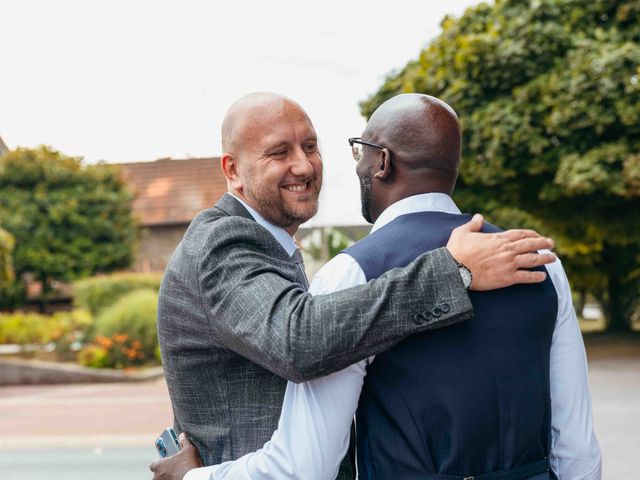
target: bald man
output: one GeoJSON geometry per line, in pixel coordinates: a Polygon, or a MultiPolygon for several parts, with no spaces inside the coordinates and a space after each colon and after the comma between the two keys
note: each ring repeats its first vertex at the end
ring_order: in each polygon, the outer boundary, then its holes
{"type": "MultiPolygon", "coordinates": [[[[386,350],[410,335],[458,323],[471,316],[468,288],[483,290],[508,286],[516,282],[542,282],[547,275],[521,269],[554,261],[553,255],[529,255],[530,250],[549,247],[551,242],[530,231],[513,231],[489,237],[475,232],[483,222],[477,219],[455,231],[446,247],[431,250],[407,265],[365,285],[314,297],[305,292],[306,282],[292,234],[315,213],[322,179],[322,166],[315,130],[304,110],[294,101],[275,94],[259,93],[242,98],[230,107],[222,126],[223,150],[221,166],[227,180],[228,191],[213,208],[200,213],[193,221],[165,271],[159,298],[158,329],[165,373],[174,412],[176,430],[189,432],[206,466],[240,457],[262,446],[276,428],[288,380],[296,383],[327,375],[386,350]],[[438,308],[441,313],[428,319],[420,313],[438,308]]],[[[156,479],[182,478],[195,450],[188,448],[171,461],[152,464],[156,479]]],[[[349,463],[345,462],[339,478],[350,478],[349,463]]]]}

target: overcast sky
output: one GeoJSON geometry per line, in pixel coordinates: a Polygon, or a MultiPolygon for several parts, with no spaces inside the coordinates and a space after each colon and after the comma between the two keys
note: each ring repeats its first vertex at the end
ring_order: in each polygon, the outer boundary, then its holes
{"type": "Polygon", "coordinates": [[[337,1],[311,2],[299,1],[161,1],[155,0],[67,1],[2,0],[0,11],[0,134],[9,148],[47,144],[69,155],[84,157],[87,162],[115,162],[146,161],[164,157],[181,158],[220,155],[220,124],[226,108],[237,98],[252,91],[272,91],[292,97],[307,110],[319,134],[325,167],[325,183],[316,224],[351,224],[360,221],[358,183],[346,138],[360,135],[365,123],[358,111],[358,102],[380,87],[386,74],[414,59],[429,40],[438,34],[440,21],[447,14],[458,16],[478,0],[418,1],[401,0],[337,1]]]}

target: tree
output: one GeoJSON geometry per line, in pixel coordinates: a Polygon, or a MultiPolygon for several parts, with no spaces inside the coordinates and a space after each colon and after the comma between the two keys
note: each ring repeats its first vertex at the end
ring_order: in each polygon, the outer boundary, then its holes
{"type": "Polygon", "coordinates": [[[467,10],[461,18],[444,18],[440,35],[400,71],[390,74],[378,91],[360,104],[362,115],[369,116],[384,100],[402,92],[422,92],[442,98],[458,112],[464,129],[463,157],[456,197],[464,210],[486,212],[489,219],[506,227],[532,226],[553,237],[576,290],[591,293],[602,302],[612,329],[629,329],[628,319],[639,298],[640,276],[640,3],[636,1],[592,0],[497,0],[494,5],[482,4],[467,10]]]}
{"type": "Polygon", "coordinates": [[[68,157],[46,146],[35,149],[21,148],[6,154],[0,159],[0,218],[4,227],[15,237],[14,266],[18,279],[29,273],[42,284],[43,309],[51,290],[51,280],[68,281],[97,273],[127,267],[132,261],[137,229],[132,213],[132,197],[115,168],[104,164],[84,166],[79,158],[68,157]]]}
{"type": "Polygon", "coordinates": [[[0,293],[13,283],[15,276],[13,268],[12,253],[15,243],[13,236],[6,231],[0,228],[0,293]]]}

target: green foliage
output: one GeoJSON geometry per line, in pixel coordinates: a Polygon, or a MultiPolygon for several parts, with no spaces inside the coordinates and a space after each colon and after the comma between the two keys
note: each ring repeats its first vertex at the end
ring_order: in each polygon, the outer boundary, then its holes
{"type": "Polygon", "coordinates": [[[310,234],[302,240],[302,247],[303,251],[314,259],[327,261],[354,243],[350,238],[337,228],[324,228],[322,229],[316,229],[310,234]]]}
{"type": "Polygon", "coordinates": [[[84,347],[78,354],[78,361],[84,365],[97,368],[125,368],[138,365],[151,361],[157,361],[156,356],[159,349],[156,331],[156,318],[158,294],[156,289],[146,289],[134,290],[121,297],[116,303],[101,311],[95,322],[95,335],[92,343],[84,347]]]}
{"type": "Polygon", "coordinates": [[[144,274],[130,273],[119,273],[115,274],[95,277],[74,282],[74,305],[80,308],[84,308],[90,311],[94,316],[99,314],[103,309],[112,305],[122,296],[135,290],[144,289],[151,289],[157,292],[160,286],[162,275],[157,273],[144,274]]]}
{"type": "Polygon", "coordinates": [[[15,245],[15,241],[12,235],[7,232],[7,231],[0,228],[0,295],[2,295],[3,290],[7,289],[13,282],[15,277],[12,258],[12,253],[15,245]]]}
{"type": "Polygon", "coordinates": [[[31,344],[38,344],[43,345],[48,343],[51,339],[51,329],[48,324],[48,317],[36,313],[26,312],[19,312],[11,314],[4,314],[0,315],[0,344],[15,344],[23,346],[31,344]]]}
{"type": "Polygon", "coordinates": [[[402,92],[421,92],[439,97],[456,109],[464,126],[463,159],[455,197],[463,210],[484,212],[489,220],[506,227],[531,226],[556,239],[557,249],[577,290],[590,292],[603,303],[609,320],[620,328],[638,304],[640,288],[640,88],[640,2],[625,0],[497,0],[494,5],[482,4],[467,10],[461,18],[444,18],[441,34],[401,71],[389,75],[378,92],[360,104],[363,115],[369,116],[383,101],[402,92]]]}
{"type": "Polygon", "coordinates": [[[106,337],[112,337],[116,335],[125,335],[127,340],[140,342],[142,352],[146,359],[152,359],[158,344],[156,329],[157,306],[158,296],[156,291],[147,289],[132,292],[122,297],[113,305],[101,311],[95,322],[95,332],[97,336],[106,337]]]}
{"type": "Polygon", "coordinates": [[[108,349],[99,345],[91,344],[84,347],[78,353],[77,360],[81,365],[93,368],[109,368],[113,366],[113,362],[110,358],[108,349]]]}
{"type": "Polygon", "coordinates": [[[88,312],[81,310],[75,310],[70,312],[59,312],[49,316],[31,312],[17,312],[9,314],[0,314],[0,344],[16,344],[21,346],[24,353],[30,348],[36,350],[48,344],[53,343],[58,357],[62,359],[69,357],[74,344],[83,340],[86,332],[92,323],[92,318],[88,312]]]}
{"type": "Polygon", "coordinates": [[[98,273],[127,267],[132,261],[137,230],[132,213],[132,195],[128,190],[114,167],[105,165],[83,166],[80,159],[65,156],[45,146],[34,149],[19,149],[7,153],[0,158],[0,215],[4,228],[15,237],[16,243],[13,259],[15,271],[18,278],[27,272],[43,284],[43,298],[49,293],[51,280],[69,281],[98,273]]]}
{"type": "Polygon", "coordinates": [[[79,345],[85,342],[93,324],[93,318],[89,312],[83,309],[76,309],[69,312],[57,312],[50,317],[53,327],[51,331],[51,340],[54,344],[56,354],[59,360],[73,360],[79,345]]]}
{"type": "Polygon", "coordinates": [[[85,346],[78,354],[77,359],[80,364],[94,368],[118,368],[120,369],[142,365],[145,361],[147,357],[142,350],[142,344],[140,341],[131,339],[127,334],[114,334],[110,337],[100,336],[96,336],[93,343],[85,346]]]}

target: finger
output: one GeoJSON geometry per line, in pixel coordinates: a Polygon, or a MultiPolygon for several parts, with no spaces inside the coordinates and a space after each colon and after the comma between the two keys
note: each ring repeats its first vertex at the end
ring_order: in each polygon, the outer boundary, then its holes
{"type": "Polygon", "coordinates": [[[470,231],[474,232],[478,232],[482,229],[484,222],[483,216],[480,214],[475,213],[470,222],[468,222],[469,224],[470,231]]]}
{"type": "Polygon", "coordinates": [[[156,470],[158,466],[158,460],[156,460],[151,463],[149,467],[151,471],[155,473],[156,470]]]}
{"type": "Polygon", "coordinates": [[[557,256],[552,253],[543,254],[531,253],[525,253],[517,256],[515,260],[515,264],[518,269],[527,269],[541,266],[553,263],[557,260],[557,256]]]}
{"type": "Polygon", "coordinates": [[[518,269],[535,267],[555,262],[557,258],[554,254],[550,253],[543,254],[533,253],[525,253],[517,256],[515,260],[515,264],[518,269]]]}
{"type": "Polygon", "coordinates": [[[539,283],[545,280],[547,275],[546,272],[521,270],[517,270],[513,277],[514,283],[527,284],[539,283]]]}
{"type": "Polygon", "coordinates": [[[505,236],[511,240],[519,240],[528,238],[532,238],[541,237],[536,231],[529,229],[512,229],[501,233],[501,235],[505,236]]]}
{"type": "Polygon", "coordinates": [[[462,231],[475,232],[479,232],[482,228],[484,221],[483,216],[479,214],[475,214],[470,221],[456,228],[455,230],[462,231]]]}
{"type": "Polygon", "coordinates": [[[179,443],[182,449],[183,448],[185,447],[185,443],[187,440],[187,436],[185,432],[181,432],[179,436],[179,443]]]}
{"type": "Polygon", "coordinates": [[[542,237],[538,237],[534,238],[527,238],[511,242],[511,243],[507,248],[517,254],[526,253],[530,253],[535,252],[539,250],[550,250],[553,248],[554,244],[552,240],[548,238],[542,237]]]}

